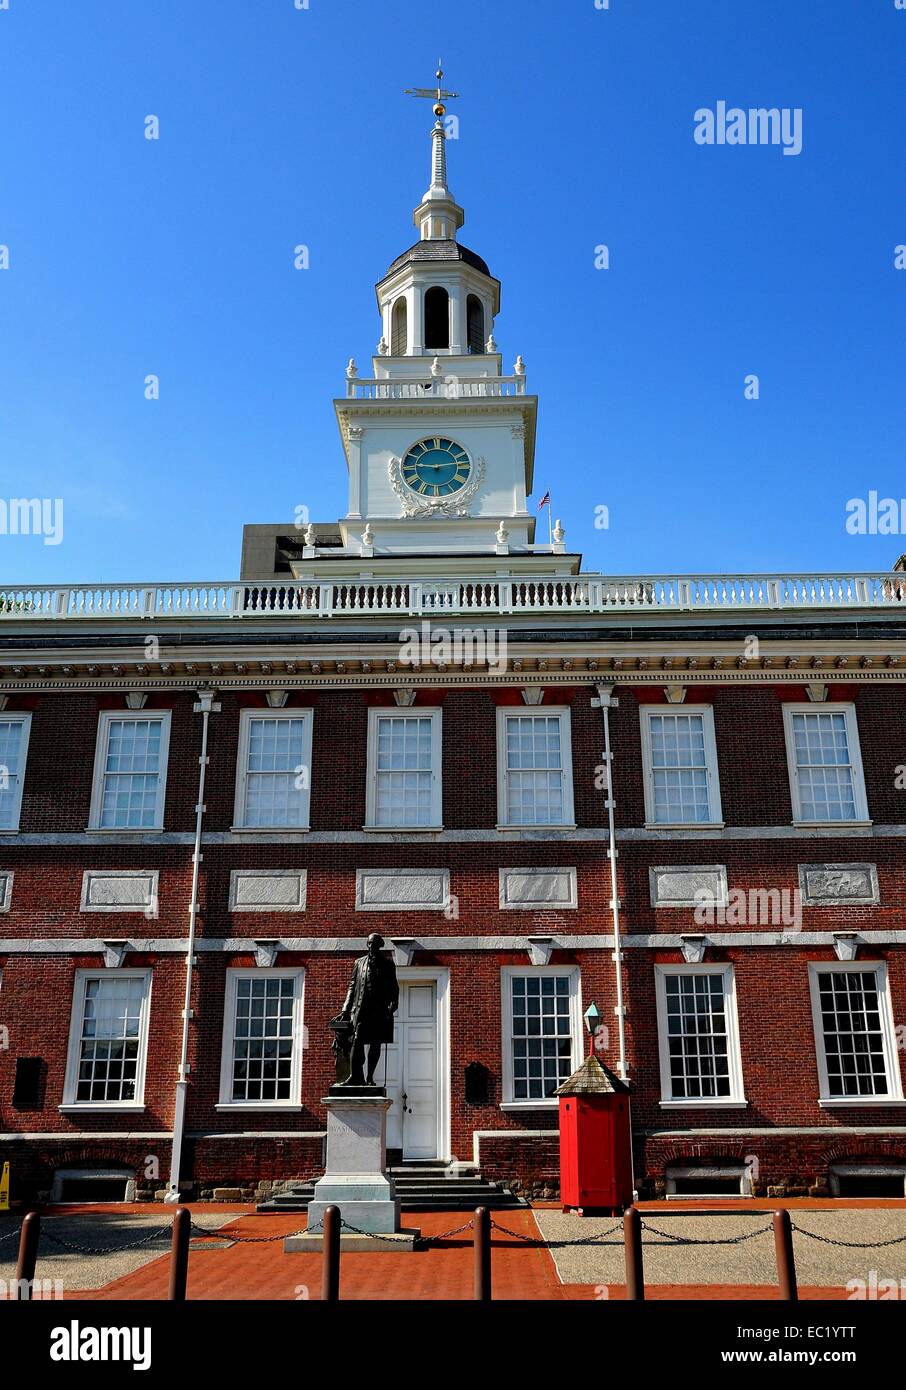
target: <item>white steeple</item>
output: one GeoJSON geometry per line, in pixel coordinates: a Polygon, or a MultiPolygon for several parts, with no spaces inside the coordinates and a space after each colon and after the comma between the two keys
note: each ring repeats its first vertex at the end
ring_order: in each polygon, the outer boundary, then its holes
{"type": "Polygon", "coordinates": [[[436,75],[438,85],[435,91],[428,89],[416,89],[409,92],[413,95],[428,96],[435,100],[434,111],[436,121],[431,134],[432,143],[431,160],[431,182],[421,202],[414,212],[413,219],[423,240],[455,240],[456,232],[464,223],[464,211],[456,202],[447,186],[446,147],[447,134],[444,119],[446,112],[444,101],[455,98],[458,94],[445,91],[442,86],[443,70],[439,65],[436,75]]]}

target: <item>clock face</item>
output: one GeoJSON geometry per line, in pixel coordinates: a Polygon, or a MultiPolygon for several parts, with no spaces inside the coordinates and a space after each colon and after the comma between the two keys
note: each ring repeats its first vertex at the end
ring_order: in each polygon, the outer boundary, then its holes
{"type": "Polygon", "coordinates": [[[438,498],[448,496],[458,491],[468,482],[472,469],[470,457],[462,447],[448,438],[434,437],[420,441],[410,449],[403,460],[401,469],[403,480],[412,491],[425,498],[438,498]]]}

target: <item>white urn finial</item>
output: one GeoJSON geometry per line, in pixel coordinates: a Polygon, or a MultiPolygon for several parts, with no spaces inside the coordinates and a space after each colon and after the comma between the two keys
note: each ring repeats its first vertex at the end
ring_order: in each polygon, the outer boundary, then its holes
{"type": "Polygon", "coordinates": [[[438,377],[442,375],[442,368],[439,357],[435,356],[431,365],[431,373],[433,377],[438,377]]]}
{"type": "Polygon", "coordinates": [[[362,535],[362,544],[365,546],[369,546],[373,545],[374,539],[374,534],[370,522],[367,522],[362,535]]]}
{"type": "Polygon", "coordinates": [[[377,346],[377,353],[382,356],[388,354],[388,344],[386,339],[382,336],[377,346]]]}
{"type": "Polygon", "coordinates": [[[521,353],[517,358],[514,368],[514,375],[521,376],[525,375],[526,367],[521,353]]]}
{"type": "Polygon", "coordinates": [[[501,518],[496,534],[497,543],[501,545],[506,545],[510,534],[504,520],[501,518]]]}
{"type": "Polygon", "coordinates": [[[497,343],[492,332],[486,343],[486,352],[489,354],[493,354],[497,352],[497,343]]]}
{"type": "Polygon", "coordinates": [[[565,538],[565,531],[559,518],[556,521],[553,533],[554,541],[561,544],[565,538]]]}
{"type": "Polygon", "coordinates": [[[355,378],[358,374],[357,365],[354,358],[350,358],[346,371],[347,378],[355,378]]]}
{"type": "Polygon", "coordinates": [[[307,547],[314,547],[316,542],[315,529],[313,524],[309,523],[305,529],[304,536],[304,542],[307,547]]]}

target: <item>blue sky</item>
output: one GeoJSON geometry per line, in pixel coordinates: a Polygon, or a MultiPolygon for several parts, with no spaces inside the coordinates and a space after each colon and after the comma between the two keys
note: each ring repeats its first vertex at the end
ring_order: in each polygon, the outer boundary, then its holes
{"type": "Polygon", "coordinates": [[[904,272],[894,269],[894,246],[906,242],[902,149],[906,15],[892,0],[686,0],[612,0],[604,11],[591,0],[460,0],[453,6],[414,0],[242,0],[10,0],[0,15],[0,243],[9,247],[9,270],[0,271],[0,497],[63,497],[64,543],[0,536],[0,583],[225,578],[237,575],[242,523],[291,520],[298,504],[323,521],[346,511],[346,474],[331,407],[351,355],[365,368],[380,332],[372,285],[415,236],[410,214],[428,182],[430,111],[402,88],[430,84],[438,53],[459,92],[460,139],[449,144],[450,185],[468,215],[461,239],[486,258],[504,286],[497,336],[507,367],[521,351],[541,402],[535,499],[549,486],[572,548],[607,573],[887,569],[906,544],[901,535],[850,536],[844,527],[848,498],[904,494],[904,272]],[[695,110],[717,104],[802,108],[803,152],[790,158],[777,146],[699,146],[693,138],[695,110]],[[293,269],[293,246],[310,246],[311,269],[293,269]],[[144,399],[147,374],[160,376],[160,400],[144,399]],[[744,378],[759,376],[760,400],[744,399],[744,378]],[[146,115],[159,116],[160,140],[144,139],[146,115]],[[610,530],[595,530],[595,507],[609,507],[610,530]],[[597,245],[609,246],[610,270],[595,269],[597,245]]]}

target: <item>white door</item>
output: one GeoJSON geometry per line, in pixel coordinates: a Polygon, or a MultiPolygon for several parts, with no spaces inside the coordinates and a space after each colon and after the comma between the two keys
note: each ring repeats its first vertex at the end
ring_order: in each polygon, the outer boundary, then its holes
{"type": "Polygon", "coordinates": [[[395,1042],[385,1049],[387,1064],[386,1092],[393,1103],[388,1116],[387,1148],[401,1149],[405,1160],[438,1158],[437,986],[434,980],[422,982],[401,982],[399,1007],[394,1024],[395,1042]]]}

